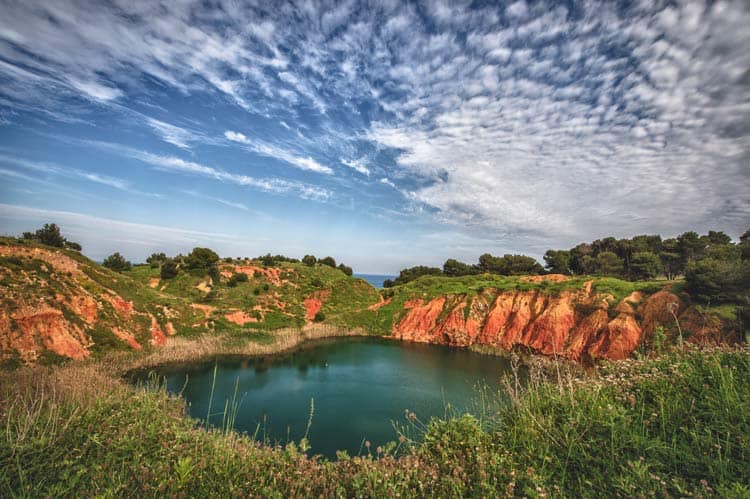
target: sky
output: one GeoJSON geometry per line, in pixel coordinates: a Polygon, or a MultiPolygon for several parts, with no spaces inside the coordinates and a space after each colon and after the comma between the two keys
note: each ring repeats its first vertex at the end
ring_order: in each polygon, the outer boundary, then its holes
{"type": "Polygon", "coordinates": [[[362,273],[391,273],[415,264],[439,265],[450,257],[474,263],[480,254],[524,253],[540,259],[545,251],[603,237],[722,230],[736,238],[750,226],[750,8],[748,1],[680,2],[463,2],[335,2],[64,0],[0,0],[0,234],[17,234],[54,221],[95,260],[117,251],[136,262],[153,252],[185,253],[195,246],[209,246],[224,256],[255,256],[266,253],[330,255],[362,273]]]}

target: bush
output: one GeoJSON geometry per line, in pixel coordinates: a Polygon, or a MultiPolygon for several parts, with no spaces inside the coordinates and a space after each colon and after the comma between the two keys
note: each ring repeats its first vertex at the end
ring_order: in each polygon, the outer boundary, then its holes
{"type": "Polygon", "coordinates": [[[128,271],[131,270],[132,266],[131,262],[126,260],[118,251],[104,259],[102,265],[105,267],[118,272],[128,271]]]}
{"type": "Polygon", "coordinates": [[[334,258],[330,256],[328,256],[324,258],[319,260],[318,263],[329,266],[329,267],[336,268],[336,262],[334,258]]]}
{"type": "Polygon", "coordinates": [[[171,279],[177,276],[179,272],[178,264],[174,260],[168,259],[162,263],[160,273],[161,279],[171,279]]]}
{"type": "Polygon", "coordinates": [[[219,256],[212,250],[208,248],[196,247],[185,258],[185,262],[188,269],[203,269],[208,270],[219,260],[219,256]]]}
{"type": "Polygon", "coordinates": [[[312,286],[318,288],[319,288],[323,287],[324,283],[323,282],[320,278],[316,277],[311,281],[312,286]]]}
{"type": "Polygon", "coordinates": [[[82,246],[78,243],[66,240],[65,243],[65,248],[80,252],[82,251],[82,246]]]}
{"type": "Polygon", "coordinates": [[[161,253],[153,253],[146,259],[146,263],[150,264],[151,268],[157,268],[166,261],[169,260],[165,253],[161,253]]]}
{"type": "Polygon", "coordinates": [[[305,255],[302,260],[302,263],[306,265],[311,267],[315,265],[317,261],[316,257],[312,255],[305,255]]]}
{"type": "Polygon", "coordinates": [[[315,321],[313,322],[321,322],[325,320],[325,316],[323,312],[322,311],[318,311],[315,315],[313,320],[315,321]]]}
{"type": "Polygon", "coordinates": [[[235,287],[240,283],[244,282],[248,282],[248,278],[247,274],[243,273],[236,273],[231,276],[227,284],[227,285],[231,287],[235,287]]]}
{"type": "Polygon", "coordinates": [[[338,265],[338,269],[342,271],[345,275],[350,276],[354,273],[352,268],[342,263],[338,265]]]}

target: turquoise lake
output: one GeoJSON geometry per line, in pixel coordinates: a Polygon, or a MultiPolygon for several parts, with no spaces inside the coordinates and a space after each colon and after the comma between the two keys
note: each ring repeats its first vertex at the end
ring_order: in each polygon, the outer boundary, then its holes
{"type": "Polygon", "coordinates": [[[260,358],[226,358],[204,363],[161,368],[157,374],[165,377],[168,391],[182,394],[187,403],[190,416],[205,421],[211,404],[210,424],[222,426],[225,402],[235,400],[238,406],[233,428],[273,443],[299,442],[307,429],[312,399],[314,410],[308,436],[314,454],[335,457],[337,450],[346,450],[350,455],[367,454],[364,441],[370,441],[373,453],[378,446],[399,439],[392,423],[406,424],[405,410],[413,412],[424,423],[432,416],[443,416],[449,404],[454,411],[479,413],[479,386],[492,395],[499,391],[502,375],[511,371],[508,359],[477,354],[466,350],[369,338],[324,339],[304,344],[294,352],[260,358]]]}

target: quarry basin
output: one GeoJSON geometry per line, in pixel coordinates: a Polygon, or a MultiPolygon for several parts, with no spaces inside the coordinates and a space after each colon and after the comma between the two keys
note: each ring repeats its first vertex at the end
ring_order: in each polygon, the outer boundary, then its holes
{"type": "Polygon", "coordinates": [[[261,357],[224,357],[185,364],[175,364],[133,373],[130,379],[138,384],[162,382],[169,392],[185,398],[188,415],[204,424],[248,434],[271,445],[285,445],[292,441],[298,444],[305,435],[311,447],[310,453],[336,459],[337,450],[346,451],[349,456],[375,454],[389,442],[399,443],[401,433],[417,441],[430,418],[471,413],[479,417],[504,400],[501,389],[503,375],[513,376],[511,364],[507,358],[476,353],[465,349],[373,338],[332,338],[304,343],[294,351],[261,357]]]}

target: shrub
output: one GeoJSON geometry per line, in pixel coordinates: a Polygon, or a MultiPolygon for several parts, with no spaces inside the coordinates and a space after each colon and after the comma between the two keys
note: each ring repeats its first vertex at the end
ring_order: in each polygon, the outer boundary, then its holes
{"type": "Polygon", "coordinates": [[[315,256],[311,255],[305,255],[302,260],[302,263],[308,266],[313,266],[316,264],[317,260],[315,256]]]}
{"type": "Polygon", "coordinates": [[[171,279],[177,276],[179,272],[179,268],[177,263],[173,259],[168,259],[162,263],[160,273],[161,279],[171,279]]]}
{"type": "Polygon", "coordinates": [[[342,271],[345,275],[350,276],[354,273],[352,268],[342,263],[338,265],[338,269],[342,271]]]}
{"type": "Polygon", "coordinates": [[[66,240],[65,243],[65,248],[80,252],[81,250],[82,252],[82,246],[78,243],[66,240]]]}
{"type": "Polygon", "coordinates": [[[315,277],[311,282],[312,286],[318,288],[323,287],[324,284],[323,283],[321,279],[317,277],[315,277]]]}
{"type": "Polygon", "coordinates": [[[117,272],[127,271],[132,268],[131,262],[126,260],[118,251],[104,259],[103,266],[117,272]]]}
{"type": "Polygon", "coordinates": [[[330,256],[326,256],[326,257],[319,260],[318,263],[329,266],[329,267],[336,268],[336,262],[334,258],[330,256]]]}
{"type": "Polygon", "coordinates": [[[247,274],[243,273],[236,273],[231,276],[227,284],[228,286],[233,287],[237,286],[239,283],[246,282],[248,281],[248,277],[247,274]]]}
{"type": "Polygon", "coordinates": [[[151,268],[157,268],[166,261],[169,260],[165,253],[161,253],[153,253],[146,259],[146,263],[150,264],[151,268]]]}
{"type": "Polygon", "coordinates": [[[321,322],[325,320],[325,316],[323,312],[322,311],[318,311],[315,315],[313,320],[315,321],[313,322],[321,322]]]}
{"type": "Polygon", "coordinates": [[[205,269],[207,270],[215,264],[219,260],[219,256],[212,250],[208,248],[196,247],[185,258],[185,262],[188,269],[205,269]]]}

